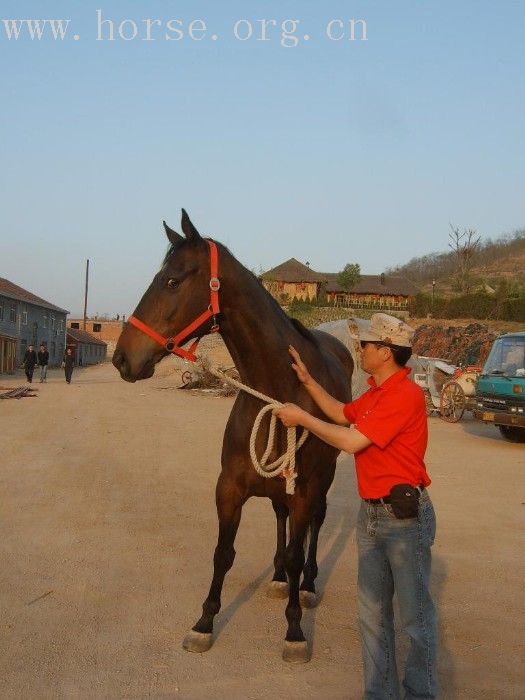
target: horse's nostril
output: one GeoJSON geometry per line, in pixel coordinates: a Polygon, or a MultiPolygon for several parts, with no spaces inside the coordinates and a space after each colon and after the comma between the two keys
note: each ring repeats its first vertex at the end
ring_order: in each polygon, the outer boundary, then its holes
{"type": "Polygon", "coordinates": [[[125,362],[124,353],[121,352],[123,351],[116,351],[113,357],[113,358],[112,362],[115,367],[120,370],[122,366],[123,366],[125,362]]]}

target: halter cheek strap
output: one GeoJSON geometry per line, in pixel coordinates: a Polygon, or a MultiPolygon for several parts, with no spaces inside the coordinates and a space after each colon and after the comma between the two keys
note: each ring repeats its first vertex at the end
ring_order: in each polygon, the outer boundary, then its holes
{"type": "Polygon", "coordinates": [[[209,332],[212,333],[220,331],[216,316],[220,313],[219,298],[220,281],[218,275],[218,250],[214,241],[207,239],[210,252],[210,304],[206,310],[174,337],[165,338],[134,316],[128,317],[128,322],[139,330],[147,335],[160,345],[164,347],[167,352],[180,356],[192,362],[196,362],[196,350],[200,339],[198,337],[187,350],[180,347],[180,343],[191,337],[196,330],[211,318],[213,322],[209,332]]]}

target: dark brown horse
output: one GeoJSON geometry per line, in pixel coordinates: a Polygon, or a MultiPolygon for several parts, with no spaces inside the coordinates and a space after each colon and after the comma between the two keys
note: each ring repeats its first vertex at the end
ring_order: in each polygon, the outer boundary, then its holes
{"type": "MultiPolygon", "coordinates": [[[[294,402],[316,415],[321,415],[290,366],[289,344],[297,349],[312,374],[332,395],[345,402],[350,400],[350,385],[353,363],[348,350],[335,338],[319,331],[310,332],[299,323],[291,320],[253,274],[243,267],[223,245],[202,238],[183,209],[181,236],[164,224],[171,246],[161,267],[120,336],[113,360],[123,379],[131,382],[153,376],[155,365],[171,351],[177,352],[179,343],[208,334],[216,324],[244,383],[281,402],[294,402]],[[220,288],[209,279],[213,274],[212,248],[217,251],[220,288]],[[215,291],[210,305],[210,287],[215,291]],[[196,318],[200,327],[194,329],[196,318]]],[[[275,597],[288,597],[286,616],[288,623],[283,659],[294,662],[307,661],[310,655],[301,627],[302,605],[308,607],[315,605],[315,581],[318,571],[316,556],[318,535],[326,514],[326,494],[333,480],[338,451],[310,434],[296,456],[297,479],[294,495],[286,495],[284,479],[264,478],[257,474],[250,459],[249,439],[254,420],[264,403],[241,390],[236,399],[225,430],[222,452],[222,468],[216,487],[216,501],[219,523],[218,540],[214,555],[214,574],[202,614],[182,644],[188,651],[205,652],[212,644],[213,621],[221,606],[221,592],[225,576],[235,558],[234,543],[244,504],[252,495],[271,498],[277,521],[277,544],[271,588],[275,597]],[[310,540],[305,563],[304,542],[309,528],[310,540]],[[289,516],[289,535],[287,544],[287,520],[289,516]]],[[[279,422],[274,458],[285,449],[286,430],[279,422]]],[[[263,444],[255,444],[259,455],[265,450],[263,444]]]]}

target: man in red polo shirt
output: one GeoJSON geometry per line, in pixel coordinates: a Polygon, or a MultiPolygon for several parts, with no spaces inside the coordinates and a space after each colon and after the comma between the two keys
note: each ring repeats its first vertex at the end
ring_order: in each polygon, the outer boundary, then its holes
{"type": "Polygon", "coordinates": [[[292,403],[274,411],[286,427],[300,425],[335,447],[355,455],[358,489],[362,501],[358,518],[357,535],[359,559],[358,582],[358,604],[363,656],[365,699],[399,699],[399,682],[396,668],[394,618],[392,601],[395,590],[399,603],[401,626],[409,637],[410,645],[403,682],[403,699],[436,698],[436,665],[437,628],[435,608],[430,594],[431,548],[435,533],[435,514],[426,488],[430,483],[424,461],[427,439],[427,421],[424,395],[420,388],[408,379],[409,370],[405,366],[412,353],[413,328],[388,314],[373,314],[368,330],[359,336],[363,370],[370,374],[368,391],[350,404],[343,404],[326,392],[311,376],[295,349],[290,347],[293,369],[312,398],[331,422],[320,420],[292,403]]]}

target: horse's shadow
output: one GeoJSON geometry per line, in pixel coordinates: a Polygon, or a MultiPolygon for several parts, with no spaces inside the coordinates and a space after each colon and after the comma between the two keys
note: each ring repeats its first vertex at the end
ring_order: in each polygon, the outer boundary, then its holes
{"type": "MultiPolygon", "coordinates": [[[[326,519],[320,533],[319,551],[323,552],[319,562],[319,573],[316,584],[318,605],[322,603],[324,591],[337,562],[345,550],[349,539],[355,529],[359,504],[352,457],[345,455],[339,459],[334,481],[328,494],[328,506],[326,519]],[[332,540],[326,551],[323,551],[323,541],[332,540]]],[[[269,564],[255,579],[246,584],[243,588],[229,604],[221,609],[221,614],[216,621],[214,633],[217,638],[233,615],[256,594],[264,593],[264,586],[268,584],[273,573],[273,565],[269,564]]],[[[313,649],[317,607],[303,611],[303,622],[313,649]]],[[[273,602],[268,598],[268,605],[273,602]]]]}

